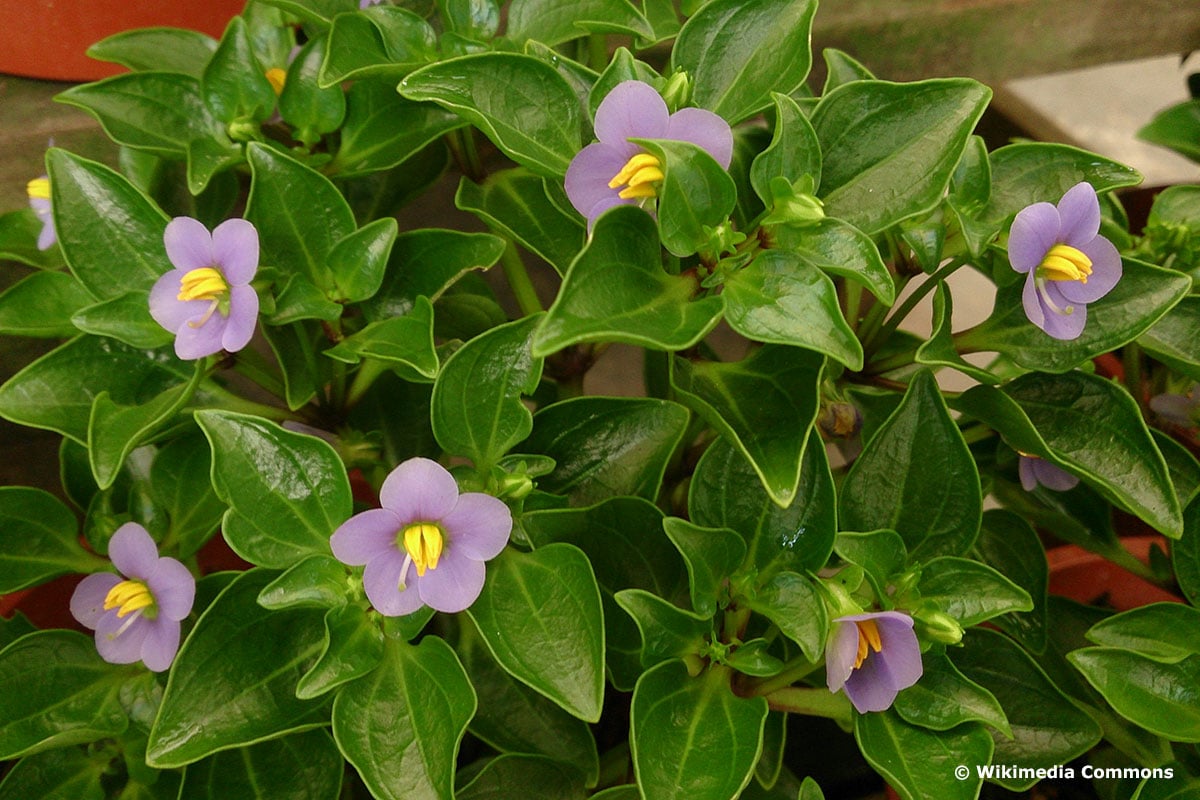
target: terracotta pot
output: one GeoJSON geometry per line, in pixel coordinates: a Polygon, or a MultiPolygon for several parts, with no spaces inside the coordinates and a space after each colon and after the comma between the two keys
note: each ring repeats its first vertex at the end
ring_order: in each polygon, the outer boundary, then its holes
{"type": "MultiPolygon", "coordinates": [[[[1180,597],[1132,573],[1100,556],[1073,545],[1064,545],[1048,549],[1047,557],[1049,564],[1049,592],[1087,604],[1110,606],[1119,612],[1157,602],[1184,602],[1180,597]]],[[[1161,536],[1128,536],[1121,540],[1126,549],[1143,563],[1148,563],[1150,548],[1165,541],[1161,536]]]]}
{"type": "Polygon", "coordinates": [[[84,54],[89,46],[110,35],[135,28],[162,26],[188,28],[219,37],[230,19],[243,9],[246,0],[0,0],[0,19],[4,20],[6,34],[0,35],[0,72],[27,77],[73,81],[95,80],[125,71],[123,67],[91,59],[84,54]]]}

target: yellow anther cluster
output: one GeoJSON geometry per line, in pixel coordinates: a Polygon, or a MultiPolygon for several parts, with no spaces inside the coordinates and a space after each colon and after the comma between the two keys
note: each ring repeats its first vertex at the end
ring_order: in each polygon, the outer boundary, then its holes
{"type": "Polygon", "coordinates": [[[182,278],[177,299],[182,301],[199,300],[217,301],[228,291],[228,287],[220,271],[212,267],[202,267],[187,272],[182,278]]]}
{"type": "Polygon", "coordinates": [[[43,177],[30,180],[27,185],[27,193],[29,198],[49,200],[51,196],[50,193],[50,183],[48,178],[43,177]]]}
{"type": "Polygon", "coordinates": [[[876,623],[872,620],[862,620],[855,623],[858,630],[858,645],[854,669],[859,668],[868,656],[869,650],[880,652],[882,648],[882,644],[876,623]]]}
{"type": "Polygon", "coordinates": [[[277,96],[281,94],[284,88],[287,74],[285,70],[277,67],[269,69],[265,72],[265,76],[272,87],[277,96]]]}
{"type": "Polygon", "coordinates": [[[423,576],[427,569],[436,569],[444,547],[444,540],[441,530],[436,524],[428,523],[420,523],[411,525],[404,530],[403,535],[404,547],[416,568],[418,576],[423,576]]]}
{"type": "Polygon", "coordinates": [[[140,581],[134,580],[125,580],[114,586],[105,597],[104,610],[118,609],[117,618],[122,618],[133,612],[150,607],[154,605],[154,599],[148,587],[140,581]]]}
{"type": "Polygon", "coordinates": [[[654,183],[663,179],[664,175],[661,169],[661,161],[656,157],[648,153],[640,153],[630,158],[625,165],[608,183],[609,188],[626,187],[619,192],[618,196],[623,199],[656,197],[654,183]]]}
{"type": "Polygon", "coordinates": [[[1076,248],[1063,244],[1057,244],[1050,249],[1038,268],[1046,278],[1058,281],[1077,281],[1085,284],[1092,273],[1092,260],[1085,254],[1076,248]]]}

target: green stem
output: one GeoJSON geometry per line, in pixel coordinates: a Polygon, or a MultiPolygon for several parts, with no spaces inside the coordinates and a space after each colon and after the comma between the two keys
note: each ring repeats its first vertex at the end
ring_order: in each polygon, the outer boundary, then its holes
{"type": "Polygon", "coordinates": [[[487,175],[480,160],[470,127],[455,129],[445,135],[445,141],[455,161],[464,175],[476,183],[482,182],[487,175]]]}
{"type": "Polygon", "coordinates": [[[285,396],[286,390],[282,380],[262,356],[251,348],[246,348],[237,353],[233,366],[233,370],[273,395],[281,398],[285,396]]]}
{"type": "Polygon", "coordinates": [[[502,269],[521,311],[524,316],[530,316],[544,311],[525,265],[513,243],[508,241],[501,258],[502,269]]]}
{"type": "Polygon", "coordinates": [[[941,283],[951,274],[966,263],[963,259],[957,258],[952,260],[932,275],[912,292],[908,297],[880,327],[867,338],[863,339],[864,351],[873,352],[881,344],[886,341],[918,304],[929,292],[941,283]]]}
{"type": "Polygon", "coordinates": [[[591,67],[598,72],[603,72],[608,63],[608,52],[606,36],[603,34],[591,34],[588,38],[588,59],[591,67]]]}
{"type": "Polygon", "coordinates": [[[784,670],[774,676],[757,680],[748,681],[745,688],[748,695],[755,696],[768,695],[781,689],[785,688],[806,677],[821,666],[820,663],[809,662],[805,657],[800,656],[785,665],[784,670]]]}
{"type": "Polygon", "coordinates": [[[386,362],[376,359],[364,359],[359,368],[346,394],[345,403],[347,409],[353,408],[363,397],[373,384],[375,380],[388,371],[388,366],[386,362]]]}
{"type": "Polygon", "coordinates": [[[852,330],[857,331],[860,320],[859,317],[861,310],[861,303],[863,287],[858,283],[854,281],[847,281],[844,283],[845,293],[845,318],[852,330]]]}
{"type": "Polygon", "coordinates": [[[1141,347],[1132,341],[1122,348],[1122,361],[1124,369],[1124,385],[1137,404],[1139,408],[1143,408],[1143,400],[1142,383],[1143,379],[1142,368],[1141,347]]]}
{"type": "Polygon", "coordinates": [[[995,431],[988,426],[981,423],[977,423],[964,428],[961,432],[964,442],[969,445],[977,442],[982,441],[995,435],[995,431]]]}
{"type": "Polygon", "coordinates": [[[826,689],[797,687],[786,687],[775,691],[766,696],[770,709],[833,719],[845,725],[849,724],[852,718],[850,704],[844,693],[833,694],[826,689]]]}
{"type": "Polygon", "coordinates": [[[255,402],[225,391],[209,391],[214,387],[206,386],[206,394],[215,395],[216,401],[210,405],[223,410],[255,415],[278,422],[297,419],[297,414],[286,409],[255,402]]]}
{"type": "Polygon", "coordinates": [[[624,741],[602,754],[599,760],[599,776],[596,789],[601,789],[627,783],[630,777],[631,769],[631,754],[628,741],[624,741]]]}

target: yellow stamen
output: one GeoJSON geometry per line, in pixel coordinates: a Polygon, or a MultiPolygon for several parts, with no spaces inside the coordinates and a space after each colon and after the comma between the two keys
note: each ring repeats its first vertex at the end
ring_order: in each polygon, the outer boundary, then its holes
{"type": "Polygon", "coordinates": [[[286,71],[280,68],[276,67],[270,69],[265,72],[265,76],[271,85],[276,95],[279,96],[282,92],[284,88],[286,80],[286,71]]]}
{"type": "Polygon", "coordinates": [[[50,193],[50,183],[48,178],[43,177],[30,180],[27,185],[27,194],[30,199],[40,199],[49,200],[51,196],[50,193]]]}
{"type": "Polygon", "coordinates": [[[1049,251],[1038,268],[1046,278],[1058,281],[1076,281],[1086,284],[1088,278],[1092,273],[1092,262],[1088,256],[1076,248],[1063,244],[1056,244],[1049,251]]]}
{"type": "Polygon", "coordinates": [[[154,598],[147,586],[140,581],[132,580],[125,580],[114,586],[107,594],[104,604],[104,610],[118,609],[117,618],[123,618],[132,612],[154,606],[154,598]]]}
{"type": "Polygon", "coordinates": [[[212,267],[204,267],[191,270],[185,274],[181,281],[180,290],[176,298],[182,301],[201,300],[217,301],[228,291],[228,287],[220,271],[212,267]]]}
{"type": "Polygon", "coordinates": [[[882,648],[882,644],[876,623],[872,620],[863,620],[855,623],[858,630],[858,645],[854,669],[859,668],[868,656],[869,650],[880,652],[882,648]]]}
{"type": "Polygon", "coordinates": [[[444,547],[444,539],[441,530],[435,523],[417,523],[406,528],[403,533],[404,547],[416,568],[418,576],[423,576],[427,569],[436,569],[444,547]]]}
{"type": "Polygon", "coordinates": [[[621,199],[656,197],[654,184],[664,178],[661,161],[656,157],[648,153],[640,153],[631,157],[625,165],[608,183],[609,188],[616,188],[620,186],[627,186],[617,194],[621,199]]]}

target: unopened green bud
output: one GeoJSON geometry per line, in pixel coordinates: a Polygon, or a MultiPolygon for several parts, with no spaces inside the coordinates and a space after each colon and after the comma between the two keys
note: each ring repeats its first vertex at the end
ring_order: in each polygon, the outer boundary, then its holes
{"type": "Polygon", "coordinates": [[[806,176],[794,184],[782,176],[776,176],[769,184],[772,197],[772,212],[763,220],[764,224],[780,224],[791,223],[805,225],[811,225],[825,218],[825,214],[822,201],[807,190],[813,182],[806,176]]]}
{"type": "Polygon", "coordinates": [[[500,498],[519,500],[527,496],[534,489],[534,484],[531,478],[525,474],[518,473],[506,475],[499,482],[497,494],[500,498]]]}
{"type": "Polygon", "coordinates": [[[247,119],[237,119],[227,125],[227,132],[230,138],[234,141],[250,141],[256,139],[260,133],[259,125],[255,121],[247,119]]]}
{"type": "Polygon", "coordinates": [[[690,76],[684,71],[680,70],[669,77],[661,93],[669,109],[673,112],[687,105],[690,100],[692,89],[690,76]]]}
{"type": "Polygon", "coordinates": [[[857,408],[849,402],[832,402],[823,407],[817,421],[822,432],[830,438],[839,439],[850,439],[857,435],[861,429],[862,423],[862,417],[857,408]]]}
{"type": "Polygon", "coordinates": [[[949,645],[958,644],[963,636],[963,629],[960,623],[948,614],[940,611],[923,611],[913,616],[917,634],[923,639],[949,645]]]}

